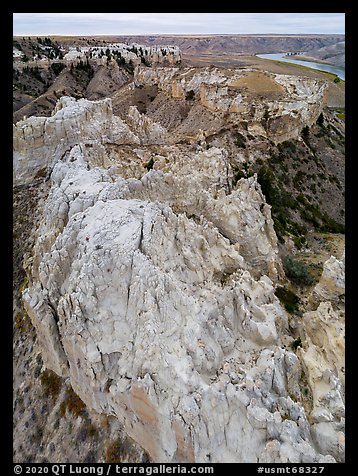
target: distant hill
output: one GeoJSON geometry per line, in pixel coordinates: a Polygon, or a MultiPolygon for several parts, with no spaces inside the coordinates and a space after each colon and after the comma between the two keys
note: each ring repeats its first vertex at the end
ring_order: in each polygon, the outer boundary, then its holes
{"type": "Polygon", "coordinates": [[[345,41],[341,41],[337,43],[332,45],[322,47],[317,49],[309,50],[306,55],[318,59],[323,60],[340,67],[345,67],[345,41]]]}
{"type": "Polygon", "coordinates": [[[157,44],[178,46],[184,54],[192,56],[198,55],[237,54],[246,55],[266,53],[276,53],[292,51],[302,51],[315,50],[332,45],[336,45],[339,42],[344,42],[345,35],[206,35],[189,35],[159,36],[153,35],[151,36],[125,36],[111,37],[111,40],[121,41],[136,42],[147,45],[157,44]]]}

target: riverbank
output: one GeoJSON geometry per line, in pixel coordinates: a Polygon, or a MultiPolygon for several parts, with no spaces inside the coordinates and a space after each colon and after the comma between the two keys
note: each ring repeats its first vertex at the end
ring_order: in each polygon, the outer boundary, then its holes
{"type": "Polygon", "coordinates": [[[335,66],[334,64],[322,59],[317,58],[310,56],[302,54],[298,54],[300,55],[296,55],[284,56],[288,59],[293,59],[299,61],[311,62],[318,63],[326,64],[328,65],[335,66]]]}
{"type": "Polygon", "coordinates": [[[298,55],[300,59],[292,59],[293,55],[288,57],[281,53],[276,53],[274,54],[261,54],[255,55],[260,58],[288,63],[295,65],[304,66],[308,68],[336,75],[340,80],[345,80],[345,68],[319,62],[313,61],[305,61],[300,58],[304,55],[298,55]]]}
{"type": "Polygon", "coordinates": [[[291,75],[320,79],[326,79],[328,83],[327,90],[324,99],[324,106],[340,108],[345,108],[345,82],[341,81],[338,83],[334,83],[335,75],[298,64],[287,62],[262,58],[257,55],[232,55],[228,54],[219,56],[211,54],[212,55],[191,56],[193,55],[183,55],[183,65],[189,67],[206,67],[210,66],[224,68],[251,68],[269,73],[291,75]]]}

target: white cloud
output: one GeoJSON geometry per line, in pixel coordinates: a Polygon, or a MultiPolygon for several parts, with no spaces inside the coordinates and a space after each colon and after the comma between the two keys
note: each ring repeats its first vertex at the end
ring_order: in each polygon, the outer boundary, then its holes
{"type": "Polygon", "coordinates": [[[344,33],[344,13],[14,13],[14,35],[36,35],[75,34],[79,35],[118,34],[158,34],[165,33],[170,34],[201,33],[224,34],[257,33],[344,33]]]}

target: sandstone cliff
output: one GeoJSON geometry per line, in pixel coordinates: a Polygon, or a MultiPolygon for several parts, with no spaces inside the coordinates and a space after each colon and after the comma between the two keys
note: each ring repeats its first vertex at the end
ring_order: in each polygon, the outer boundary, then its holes
{"type": "MultiPolygon", "coordinates": [[[[250,68],[237,70],[210,68],[199,70],[192,68],[159,68],[151,69],[139,67],[135,69],[134,82],[136,87],[153,84],[157,85],[159,89],[167,98],[179,101],[189,97],[196,98],[194,105],[187,116],[174,131],[180,137],[199,134],[199,129],[204,130],[206,135],[216,133],[225,126],[245,123],[248,131],[268,137],[276,143],[298,136],[302,128],[315,122],[321,110],[322,99],[327,86],[325,82],[307,78],[259,72],[250,68]]],[[[159,121],[167,121],[165,113],[161,119],[159,112],[161,107],[159,94],[147,112],[159,121]]]]}
{"type": "MultiPolygon", "coordinates": [[[[338,291],[322,292],[333,280],[341,293],[343,280],[329,277],[329,263],[316,291],[320,305],[304,316],[305,345],[297,354],[290,349],[289,316],[274,293],[283,272],[270,210],[255,176],[233,182],[233,172],[224,147],[205,148],[205,133],[198,131],[183,145],[184,128],[169,135],[165,127],[132,107],[124,120],[112,115],[111,100],[91,101],[61,98],[50,118],[34,117],[17,123],[14,129],[14,181],[23,185],[44,174],[48,177],[50,188],[32,254],[25,262],[29,283],[23,294],[24,304],[38,335],[45,365],[66,378],[88,407],[100,413],[117,416],[128,434],[147,451],[155,462],[343,462],[343,326],[340,315],[331,307],[338,291]],[[303,376],[307,382],[308,397],[302,387],[303,376]],[[316,332],[324,324],[326,332],[316,332]]],[[[216,71],[207,76],[187,71],[187,79],[174,69],[165,71],[172,79],[161,80],[163,73],[144,69],[136,71],[136,83],[155,81],[166,95],[179,98],[188,91],[200,94],[201,108],[232,114],[232,121],[239,121],[247,113],[253,127],[263,119],[264,107],[248,111],[245,101],[243,111],[232,104],[240,104],[239,93],[229,94],[231,86],[251,73],[228,77],[216,71]]],[[[299,127],[316,119],[319,112],[316,102],[323,95],[324,85],[312,82],[297,83],[294,78],[267,76],[267,80],[283,100],[268,108],[273,117],[297,117],[299,127]]],[[[294,133],[297,127],[288,121],[286,129],[263,128],[275,141],[294,133]]]]}

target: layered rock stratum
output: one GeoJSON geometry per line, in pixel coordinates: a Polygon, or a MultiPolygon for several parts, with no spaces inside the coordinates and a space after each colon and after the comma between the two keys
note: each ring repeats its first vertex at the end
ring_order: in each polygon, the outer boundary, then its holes
{"type": "MultiPolygon", "coordinates": [[[[189,116],[178,125],[167,126],[162,111],[143,114],[133,105],[120,117],[114,115],[110,99],[94,101],[64,97],[59,100],[51,117],[31,117],[14,125],[14,182],[22,187],[43,175],[49,188],[32,254],[24,262],[29,282],[23,293],[24,306],[37,332],[45,366],[68,380],[89,409],[118,418],[126,431],[156,462],[340,462],[344,460],[344,324],[340,297],[344,292],[343,262],[332,258],[326,263],[321,280],[312,293],[312,307],[304,314],[301,330],[305,345],[294,352],[290,346],[289,316],[275,294],[276,285],[284,275],[270,209],[255,175],[235,181],[225,147],[206,147],[207,131],[191,123],[189,116]]],[[[252,105],[248,81],[251,71],[223,73],[216,69],[204,72],[137,68],[133,87],[155,83],[169,101],[185,97],[191,90],[199,99],[189,114],[216,114],[211,133],[225,120],[233,124],[246,123],[247,130],[277,142],[296,136],[303,126],[316,122],[325,88],[324,83],[281,75],[264,74],[265,89],[276,98],[252,105]]]]}

